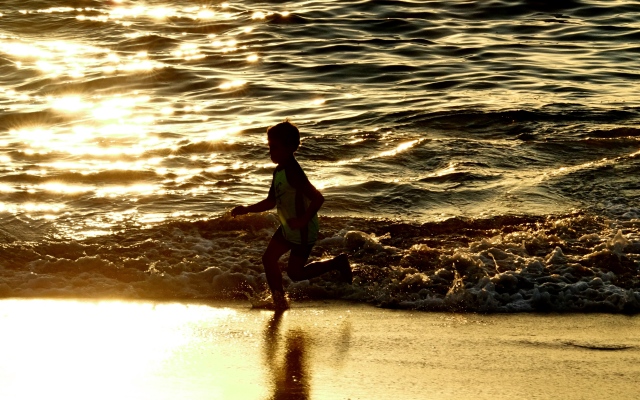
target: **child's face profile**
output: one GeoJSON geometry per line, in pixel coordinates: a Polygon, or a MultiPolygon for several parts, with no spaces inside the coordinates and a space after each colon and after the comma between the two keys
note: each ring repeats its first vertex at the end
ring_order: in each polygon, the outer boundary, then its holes
{"type": "Polygon", "coordinates": [[[275,140],[271,141],[270,139],[269,144],[270,157],[273,163],[279,164],[287,160],[293,153],[290,148],[285,145],[279,141],[275,140]]]}

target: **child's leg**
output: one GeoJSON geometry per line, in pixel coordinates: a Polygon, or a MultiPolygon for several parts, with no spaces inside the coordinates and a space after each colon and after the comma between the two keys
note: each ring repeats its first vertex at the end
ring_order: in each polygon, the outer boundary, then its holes
{"type": "Polygon", "coordinates": [[[278,262],[281,257],[288,251],[290,250],[290,247],[278,237],[279,231],[274,235],[269,243],[267,248],[263,254],[262,259],[268,284],[273,295],[276,292],[283,294],[284,292],[282,281],[282,274],[278,262]]]}
{"type": "Polygon", "coordinates": [[[290,278],[295,281],[307,280],[324,274],[325,273],[336,270],[340,272],[343,278],[346,282],[351,283],[352,279],[352,272],[346,255],[342,254],[330,260],[319,261],[306,264],[310,251],[306,252],[294,247],[290,256],[287,272],[290,278]]]}

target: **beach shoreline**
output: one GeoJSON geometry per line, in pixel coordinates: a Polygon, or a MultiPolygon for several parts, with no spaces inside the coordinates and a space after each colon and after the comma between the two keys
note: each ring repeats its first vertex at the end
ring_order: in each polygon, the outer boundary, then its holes
{"type": "Polygon", "coordinates": [[[640,92],[637,88],[640,12],[637,1],[342,2],[319,0],[299,2],[251,2],[4,0],[0,6],[0,336],[0,399],[278,399],[636,399],[640,376],[640,92]],[[301,144],[295,154],[309,181],[326,200],[318,211],[320,230],[308,262],[348,255],[354,279],[348,284],[337,271],[304,281],[289,275],[287,255],[280,260],[285,288],[293,307],[282,314],[250,308],[271,293],[262,259],[281,220],[271,211],[232,216],[234,207],[262,202],[275,178],[266,129],[286,119],[299,126],[301,144]]]}
{"type": "Polygon", "coordinates": [[[27,399],[45,393],[64,394],[66,398],[109,398],[162,399],[167,398],[216,399],[351,399],[556,398],[573,399],[600,398],[633,399],[637,393],[636,384],[640,376],[640,341],[636,334],[640,325],[640,317],[608,314],[478,314],[430,313],[382,309],[363,304],[334,301],[293,302],[291,309],[283,313],[251,309],[247,302],[166,302],[93,300],[6,299],[0,301],[0,319],[4,339],[0,344],[0,396],[4,399],[27,399]]]}

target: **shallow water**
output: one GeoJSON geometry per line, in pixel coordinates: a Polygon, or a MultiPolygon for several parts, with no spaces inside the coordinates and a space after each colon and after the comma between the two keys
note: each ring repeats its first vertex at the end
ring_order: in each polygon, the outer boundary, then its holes
{"type": "Polygon", "coordinates": [[[313,282],[302,297],[328,296],[425,309],[456,306],[474,310],[640,310],[638,292],[640,193],[638,184],[640,93],[635,86],[639,70],[640,4],[635,1],[474,1],[468,2],[358,1],[271,2],[115,1],[8,1],[0,5],[0,214],[2,247],[0,294],[11,296],[235,297],[239,291],[214,280],[214,276],[234,276],[249,294],[263,289],[259,256],[275,224],[267,214],[231,222],[224,213],[234,205],[254,202],[266,196],[273,167],[268,158],[264,129],[288,117],[299,124],[304,138],[298,157],[309,177],[328,199],[321,211],[325,238],[315,256],[348,251],[360,277],[354,288],[320,288],[313,282]],[[522,278],[509,290],[485,280],[501,280],[510,271],[522,278]],[[472,300],[455,298],[455,268],[472,300]],[[409,276],[424,283],[395,287],[409,276]],[[582,281],[599,294],[585,295],[582,281]]]}

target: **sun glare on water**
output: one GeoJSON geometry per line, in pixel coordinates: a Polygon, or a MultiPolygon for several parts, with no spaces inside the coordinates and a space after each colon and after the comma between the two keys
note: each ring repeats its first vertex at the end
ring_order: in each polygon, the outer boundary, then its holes
{"type": "MultiPolygon", "coordinates": [[[[216,174],[233,167],[228,160],[217,160],[211,165],[203,154],[189,155],[193,148],[198,153],[210,143],[216,146],[243,140],[241,131],[256,125],[239,118],[220,118],[220,101],[248,95],[252,89],[252,75],[232,68],[214,77],[206,75],[218,59],[238,61],[248,69],[261,65],[263,57],[258,48],[249,48],[249,36],[258,34],[263,24],[274,15],[273,11],[251,10],[250,15],[228,2],[205,4],[165,4],[114,0],[99,6],[55,7],[20,10],[21,18],[48,15],[70,19],[78,26],[90,26],[97,32],[102,27],[119,31],[112,39],[143,43],[154,30],[170,26],[176,28],[165,30],[160,45],[119,46],[109,37],[102,40],[80,37],[21,36],[17,34],[0,34],[0,55],[11,73],[29,77],[34,83],[45,82],[46,91],[36,84],[18,88],[9,86],[0,88],[0,102],[11,118],[0,138],[0,147],[7,149],[3,160],[9,171],[30,176],[28,181],[13,180],[0,186],[0,192],[8,195],[2,204],[2,211],[18,214],[28,213],[34,219],[58,219],[60,230],[68,234],[79,228],[78,238],[118,229],[118,222],[106,216],[117,210],[108,207],[100,218],[91,219],[85,216],[71,228],[62,226],[76,210],[70,204],[78,200],[114,199],[113,204],[125,203],[134,207],[146,198],[168,195],[203,196],[213,191],[210,182],[201,182],[203,173],[216,174]],[[157,92],[165,76],[181,70],[181,64],[203,72],[204,81],[193,83],[209,97],[190,98],[157,92]],[[194,34],[188,31],[188,27],[211,27],[219,23],[236,25],[231,29],[194,34]],[[33,197],[35,206],[26,209],[19,198],[22,194],[33,197]]],[[[142,223],[126,222],[137,226],[146,225],[146,221],[161,221],[169,215],[150,210],[148,215],[136,214],[142,223]]],[[[320,100],[313,105],[320,106],[324,100],[320,100]]]]}
{"type": "Polygon", "coordinates": [[[32,154],[65,153],[73,155],[100,156],[136,155],[152,149],[157,142],[153,137],[149,137],[147,133],[150,123],[160,116],[159,112],[147,106],[149,96],[132,95],[113,95],[107,98],[100,96],[86,98],[79,95],[72,95],[48,98],[49,107],[53,112],[66,116],[73,113],[78,122],[63,127],[31,126],[9,130],[9,137],[26,145],[25,152],[32,154]],[[91,121],[88,125],[84,120],[91,121]]]}

